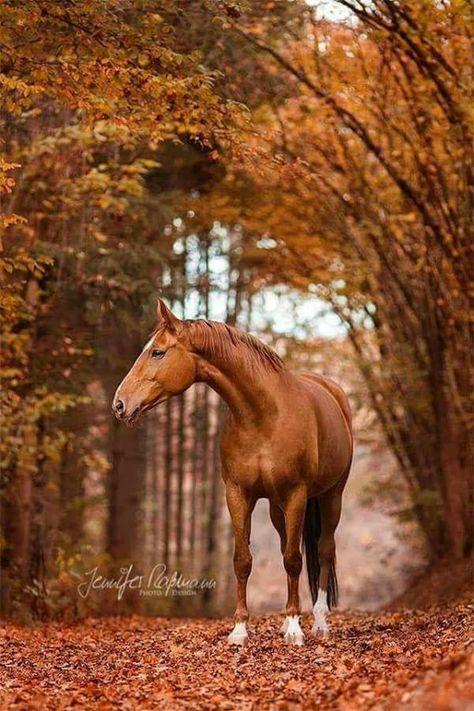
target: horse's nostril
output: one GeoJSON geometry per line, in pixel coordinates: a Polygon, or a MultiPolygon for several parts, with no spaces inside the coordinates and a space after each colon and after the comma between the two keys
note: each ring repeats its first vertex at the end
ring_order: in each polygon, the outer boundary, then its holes
{"type": "Polygon", "coordinates": [[[122,400],[118,400],[115,406],[116,412],[122,415],[125,409],[125,408],[124,404],[122,400]]]}

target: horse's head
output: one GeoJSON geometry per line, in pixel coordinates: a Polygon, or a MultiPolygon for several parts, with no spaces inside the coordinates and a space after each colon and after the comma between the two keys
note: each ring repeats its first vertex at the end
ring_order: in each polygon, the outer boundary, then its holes
{"type": "Polygon", "coordinates": [[[187,389],[195,381],[197,368],[196,357],[186,346],[184,337],[180,339],[185,326],[167,307],[159,298],[157,305],[157,314],[158,322],[156,330],[119,386],[114,396],[112,408],[116,417],[130,424],[144,412],[187,389]]]}

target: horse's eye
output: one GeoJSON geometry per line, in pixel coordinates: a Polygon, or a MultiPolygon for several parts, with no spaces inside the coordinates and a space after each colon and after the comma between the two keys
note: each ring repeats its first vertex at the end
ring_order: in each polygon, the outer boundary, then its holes
{"type": "Polygon", "coordinates": [[[151,356],[154,358],[163,358],[166,352],[161,350],[156,349],[152,351],[151,356]]]}

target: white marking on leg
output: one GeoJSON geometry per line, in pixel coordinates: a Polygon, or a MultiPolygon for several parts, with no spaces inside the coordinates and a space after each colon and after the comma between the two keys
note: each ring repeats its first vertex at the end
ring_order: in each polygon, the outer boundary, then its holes
{"type": "Polygon", "coordinates": [[[312,634],[318,635],[327,636],[329,632],[329,628],[326,619],[326,617],[329,611],[327,600],[327,592],[319,588],[316,602],[313,607],[314,621],[312,629],[312,634]]]}
{"type": "Polygon", "coordinates": [[[286,642],[290,644],[294,644],[300,646],[304,644],[304,635],[299,623],[299,618],[298,614],[293,616],[287,616],[283,624],[284,638],[286,642]]]}
{"type": "Polygon", "coordinates": [[[233,644],[243,646],[247,644],[248,640],[248,636],[245,622],[236,622],[233,630],[228,636],[228,640],[229,644],[233,644]]]}

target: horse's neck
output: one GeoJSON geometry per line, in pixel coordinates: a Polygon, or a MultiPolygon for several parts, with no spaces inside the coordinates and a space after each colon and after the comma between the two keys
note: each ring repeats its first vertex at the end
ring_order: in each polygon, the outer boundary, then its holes
{"type": "Polygon", "coordinates": [[[231,411],[236,421],[243,424],[262,423],[266,418],[271,418],[277,405],[277,396],[282,384],[282,379],[290,373],[285,369],[279,372],[265,368],[242,356],[231,359],[220,357],[215,354],[203,354],[200,360],[198,371],[198,379],[207,383],[223,398],[231,411]]]}

